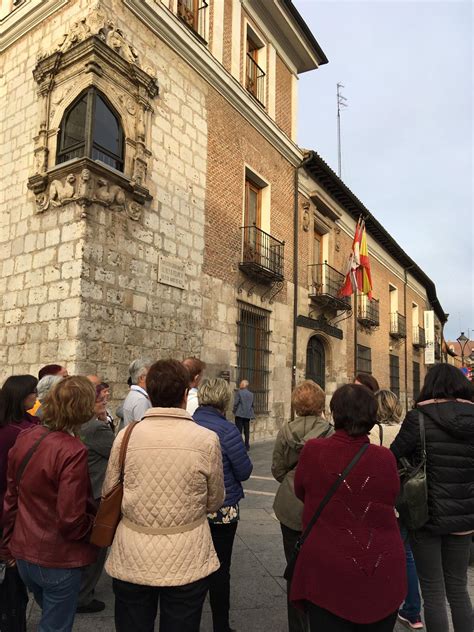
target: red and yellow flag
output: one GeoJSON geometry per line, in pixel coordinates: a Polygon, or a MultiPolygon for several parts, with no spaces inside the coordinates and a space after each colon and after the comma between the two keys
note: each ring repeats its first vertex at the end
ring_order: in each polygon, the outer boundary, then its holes
{"type": "Polygon", "coordinates": [[[372,283],[368,251],[366,229],[364,220],[359,218],[355,231],[351,252],[349,256],[347,271],[344,283],[339,293],[342,296],[349,296],[357,292],[367,295],[370,301],[372,298],[372,283]]]}

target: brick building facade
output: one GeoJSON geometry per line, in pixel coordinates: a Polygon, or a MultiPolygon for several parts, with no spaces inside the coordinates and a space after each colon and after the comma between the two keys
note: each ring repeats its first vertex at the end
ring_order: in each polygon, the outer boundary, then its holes
{"type": "Polygon", "coordinates": [[[344,270],[357,216],[368,212],[314,153],[309,160],[296,145],[297,76],[328,61],[290,0],[272,4],[256,0],[100,0],[25,0],[2,4],[2,70],[6,88],[0,96],[2,159],[0,260],[2,304],[0,338],[3,378],[13,373],[36,373],[41,364],[64,362],[71,373],[99,373],[111,383],[116,402],[126,393],[127,364],[134,358],[198,355],[208,363],[208,375],[226,375],[233,386],[246,377],[255,391],[258,414],[254,436],[271,435],[290,412],[290,395],[293,382],[309,374],[323,383],[329,395],[358,369],[371,370],[383,386],[398,385],[401,398],[411,399],[424,368],[422,348],[411,335],[416,322],[422,327],[424,311],[434,307],[438,320],[438,337],[441,341],[444,316],[433,285],[373,219],[367,219],[376,297],[379,301],[379,325],[371,324],[350,306],[325,295],[320,275],[344,270]],[[407,336],[390,335],[390,313],[405,315],[407,336]]]}

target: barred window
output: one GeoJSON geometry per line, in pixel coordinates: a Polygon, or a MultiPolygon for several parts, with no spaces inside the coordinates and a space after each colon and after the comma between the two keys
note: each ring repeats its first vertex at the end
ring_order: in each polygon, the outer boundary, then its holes
{"type": "Polygon", "coordinates": [[[395,355],[389,354],[389,367],[390,385],[390,389],[398,398],[400,394],[399,377],[399,357],[395,355]]]}
{"type": "Polygon", "coordinates": [[[372,373],[371,356],[371,348],[361,345],[357,345],[357,373],[360,372],[371,374],[372,373]]]}
{"type": "Polygon", "coordinates": [[[416,400],[419,395],[420,391],[420,363],[414,361],[413,364],[413,398],[416,400]]]}
{"type": "Polygon", "coordinates": [[[257,414],[262,414],[268,412],[269,374],[269,339],[270,335],[269,322],[270,312],[250,305],[239,302],[238,340],[237,344],[238,356],[237,360],[238,366],[238,382],[244,379],[249,381],[249,389],[254,393],[254,409],[257,414]]]}

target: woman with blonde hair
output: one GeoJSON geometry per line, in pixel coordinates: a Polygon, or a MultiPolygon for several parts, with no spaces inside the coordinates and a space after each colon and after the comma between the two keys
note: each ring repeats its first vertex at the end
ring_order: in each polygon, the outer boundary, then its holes
{"type": "MultiPolygon", "coordinates": [[[[324,419],[325,393],[313,380],[305,380],[296,386],[292,393],[291,402],[296,415],[295,419],[284,422],[277,436],[273,452],[272,467],[272,474],[280,484],[273,506],[276,515],[281,525],[285,555],[288,562],[302,530],[302,522],[303,504],[296,496],[294,490],[294,477],[300,454],[305,444],[309,439],[327,437],[333,434],[334,428],[324,419]]],[[[290,632],[305,632],[308,628],[306,615],[292,606],[288,600],[288,623],[290,632]]],[[[288,582],[287,594],[290,595],[290,586],[288,582]]]]}
{"type": "Polygon", "coordinates": [[[375,396],[377,403],[377,429],[374,428],[369,437],[371,443],[383,446],[389,448],[399,431],[403,413],[403,408],[397,396],[392,391],[381,389],[376,392],[375,396]]]}
{"type": "MultiPolygon", "coordinates": [[[[391,390],[378,390],[375,395],[377,403],[377,418],[380,435],[380,442],[376,432],[371,432],[369,436],[371,443],[379,444],[389,448],[398,434],[403,415],[403,408],[397,396],[391,390]]],[[[398,614],[398,619],[411,629],[423,629],[421,618],[421,601],[417,571],[406,528],[399,519],[400,529],[405,548],[408,590],[406,598],[398,614]]]]}
{"type": "Polygon", "coordinates": [[[231,392],[228,384],[223,378],[207,379],[199,386],[198,393],[199,406],[194,413],[194,418],[197,424],[216,433],[220,440],[226,493],[223,505],[217,511],[207,514],[214,546],[220,563],[220,568],[210,576],[209,594],[212,613],[214,632],[231,632],[229,621],[230,599],[230,569],[233,544],[239,520],[239,502],[244,496],[241,482],[249,478],[253,467],[241,438],[240,432],[235,425],[227,420],[225,414],[231,400],[231,392]]]}
{"type": "Polygon", "coordinates": [[[44,426],[35,426],[22,432],[9,454],[7,484],[4,506],[4,525],[3,538],[11,563],[16,562],[20,575],[43,611],[38,629],[68,632],[72,629],[80,585],[82,567],[94,562],[98,551],[88,540],[95,514],[88,472],[87,449],[77,435],[79,427],[91,418],[94,412],[95,389],[85,377],[69,376],[53,387],[44,401],[43,418],[44,426]]]}

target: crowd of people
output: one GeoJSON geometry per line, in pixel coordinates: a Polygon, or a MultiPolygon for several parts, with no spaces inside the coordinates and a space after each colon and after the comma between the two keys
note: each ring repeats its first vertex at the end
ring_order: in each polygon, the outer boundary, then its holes
{"type": "MultiPolygon", "coordinates": [[[[249,425],[254,416],[252,386],[244,379],[233,395],[226,379],[204,377],[206,366],[199,358],[188,358],[183,361],[137,359],[129,366],[129,392],[114,417],[109,410],[110,388],[98,375],[70,376],[60,364],[43,367],[38,375],[9,376],[0,390],[0,630],[25,631],[28,591],[41,608],[40,632],[70,632],[77,613],[100,612],[106,605],[95,597],[95,588],[104,570],[111,576],[115,601],[115,625],[117,632],[153,632],[158,611],[160,632],[198,632],[205,598],[209,595],[214,632],[230,632],[230,569],[245,480],[252,474],[249,425]],[[90,538],[100,501],[122,482],[121,518],[109,549],[91,544],[90,538]],[[235,423],[225,416],[232,409],[235,423]]],[[[412,410],[404,418],[401,404],[391,391],[380,389],[374,377],[363,373],[334,391],[327,414],[325,391],[308,379],[297,385],[292,394],[293,418],[281,421],[273,452],[272,474],[280,484],[274,502],[275,517],[280,521],[285,559],[294,570],[287,576],[288,632],[390,632],[398,619],[410,629],[445,632],[449,629],[446,599],[449,603],[455,632],[473,632],[473,614],[467,586],[469,554],[474,528],[474,410],[472,385],[458,369],[443,363],[430,369],[412,410]],[[400,462],[424,463],[427,515],[422,525],[408,528],[397,509],[400,491],[400,462]]]]}

